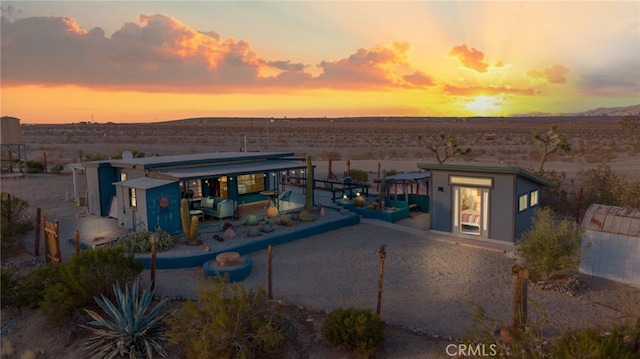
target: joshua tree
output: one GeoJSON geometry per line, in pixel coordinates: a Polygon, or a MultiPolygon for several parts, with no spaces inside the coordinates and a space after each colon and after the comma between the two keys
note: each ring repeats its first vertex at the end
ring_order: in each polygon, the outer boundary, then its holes
{"type": "Polygon", "coordinates": [[[440,132],[437,137],[437,141],[433,144],[424,139],[420,134],[418,137],[418,141],[420,145],[430,150],[434,153],[439,164],[443,164],[448,159],[452,157],[463,156],[471,152],[471,148],[461,149],[458,144],[457,137],[453,134],[448,134],[444,132],[440,132]]]}
{"type": "Polygon", "coordinates": [[[557,131],[557,126],[553,124],[548,132],[544,133],[540,133],[539,131],[535,131],[532,136],[534,140],[542,150],[542,154],[539,165],[538,171],[540,174],[543,170],[543,167],[548,155],[558,151],[567,152],[571,150],[571,148],[565,135],[557,131]]]}

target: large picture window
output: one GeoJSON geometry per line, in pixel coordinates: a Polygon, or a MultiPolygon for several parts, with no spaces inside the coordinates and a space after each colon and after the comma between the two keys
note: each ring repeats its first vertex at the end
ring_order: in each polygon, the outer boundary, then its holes
{"type": "Polygon", "coordinates": [[[265,190],[265,173],[256,173],[254,174],[239,175],[237,178],[238,194],[257,193],[265,190]]]}

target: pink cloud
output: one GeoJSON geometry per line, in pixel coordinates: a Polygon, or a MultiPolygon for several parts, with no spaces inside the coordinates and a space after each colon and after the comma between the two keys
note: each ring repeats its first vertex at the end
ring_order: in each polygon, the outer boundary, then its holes
{"type": "Polygon", "coordinates": [[[532,70],[526,73],[528,76],[535,79],[545,81],[549,83],[556,84],[563,84],[567,82],[567,76],[569,73],[568,69],[561,65],[555,65],[541,71],[537,70],[532,70]]]}

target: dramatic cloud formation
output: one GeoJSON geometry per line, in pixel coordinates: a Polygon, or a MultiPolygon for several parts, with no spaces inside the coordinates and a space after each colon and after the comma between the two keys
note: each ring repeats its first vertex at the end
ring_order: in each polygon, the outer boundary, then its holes
{"type": "Polygon", "coordinates": [[[432,81],[427,75],[412,68],[407,57],[409,45],[405,43],[396,43],[358,50],[347,58],[335,61],[324,61],[317,66],[323,71],[315,78],[305,71],[310,66],[288,60],[265,60],[256,53],[247,41],[230,38],[224,39],[217,32],[198,32],[172,17],[161,15],[140,15],[137,23],[127,23],[108,39],[102,29],[81,30],[73,19],[62,17],[42,17],[22,19],[11,22],[2,17],[2,51],[3,81],[9,84],[34,83],[52,85],[71,84],[107,88],[125,88],[149,91],[172,91],[179,87],[184,91],[200,92],[209,88],[218,91],[254,91],[261,87],[354,88],[418,87],[431,85],[432,81]]]}
{"type": "Polygon", "coordinates": [[[409,64],[407,53],[410,47],[407,43],[395,43],[386,46],[381,45],[368,49],[359,49],[353,54],[346,58],[335,61],[323,61],[320,65],[323,72],[317,80],[323,84],[338,84],[349,88],[394,87],[418,87],[432,85],[432,80],[425,74],[415,70],[409,64]]]}
{"type": "Polygon", "coordinates": [[[531,70],[526,74],[533,79],[545,81],[549,83],[556,84],[565,84],[567,81],[567,75],[569,74],[569,70],[563,66],[559,65],[555,65],[541,71],[535,70],[531,70]]]}

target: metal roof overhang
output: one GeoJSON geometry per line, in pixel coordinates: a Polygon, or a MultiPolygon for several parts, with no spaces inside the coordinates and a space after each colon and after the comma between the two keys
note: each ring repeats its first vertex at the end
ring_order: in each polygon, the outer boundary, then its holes
{"type": "Polygon", "coordinates": [[[171,183],[175,183],[177,181],[175,180],[159,179],[155,178],[145,177],[136,178],[124,181],[111,183],[114,185],[130,188],[143,189],[148,189],[163,186],[171,183]]]}
{"type": "Polygon", "coordinates": [[[300,169],[306,169],[306,163],[283,160],[274,160],[272,161],[251,162],[247,163],[220,165],[216,165],[197,167],[188,167],[168,169],[160,171],[150,171],[148,175],[160,178],[171,178],[181,180],[186,180],[202,178],[214,178],[224,176],[235,176],[245,174],[257,173],[271,171],[278,171],[300,169]]]}
{"type": "Polygon", "coordinates": [[[390,181],[408,181],[415,180],[415,181],[427,178],[431,177],[430,176],[430,174],[426,172],[422,172],[420,173],[401,173],[385,177],[385,180],[390,181]]]}

